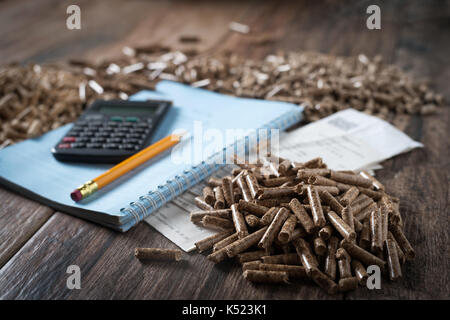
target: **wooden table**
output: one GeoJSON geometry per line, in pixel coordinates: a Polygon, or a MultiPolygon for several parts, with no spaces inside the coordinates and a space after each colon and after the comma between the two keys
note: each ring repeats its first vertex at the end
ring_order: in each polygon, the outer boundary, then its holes
{"type": "MultiPolygon", "coordinates": [[[[215,265],[206,260],[203,254],[187,254],[185,263],[144,265],[134,258],[133,251],[136,246],[174,247],[175,246],[144,222],[125,234],[120,234],[41,205],[0,188],[0,298],[41,299],[47,298],[94,299],[378,299],[408,299],[449,298],[449,167],[449,108],[442,108],[437,115],[426,117],[397,116],[391,121],[414,139],[423,143],[425,147],[384,162],[378,178],[388,186],[388,191],[401,199],[401,208],[406,224],[406,233],[417,252],[417,259],[404,267],[404,278],[397,283],[383,282],[381,290],[370,291],[364,288],[348,294],[330,297],[315,286],[304,284],[277,286],[253,285],[242,279],[239,266],[231,262],[215,265]],[[66,269],[71,263],[81,267],[81,290],[66,289],[66,269]]],[[[449,39],[450,29],[450,3],[443,1],[384,1],[381,7],[382,30],[366,29],[366,9],[373,1],[303,1],[289,2],[229,1],[206,2],[196,1],[93,1],[81,0],[82,30],[68,31],[65,25],[65,11],[70,2],[45,0],[39,1],[26,0],[21,2],[5,1],[0,3],[0,64],[15,60],[22,62],[46,62],[82,56],[95,58],[118,53],[124,45],[159,43],[183,50],[190,47],[177,41],[180,34],[197,34],[203,41],[196,47],[203,51],[216,52],[230,50],[251,58],[260,58],[277,50],[312,50],[341,55],[364,53],[370,56],[381,54],[387,62],[396,64],[415,75],[429,78],[436,89],[450,99],[449,39]],[[253,35],[268,34],[276,37],[273,42],[255,45],[252,36],[230,32],[227,27],[230,21],[238,21],[249,25],[253,35]]]]}

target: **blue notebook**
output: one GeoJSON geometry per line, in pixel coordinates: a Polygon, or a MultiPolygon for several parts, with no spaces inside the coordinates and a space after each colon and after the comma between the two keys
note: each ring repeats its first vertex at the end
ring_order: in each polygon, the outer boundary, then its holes
{"type": "MultiPolygon", "coordinates": [[[[58,162],[49,151],[73,125],[69,124],[34,139],[30,139],[4,149],[0,151],[0,184],[56,209],[103,225],[123,232],[135,225],[167,202],[210,175],[224,164],[208,161],[217,157],[223,157],[226,150],[215,150],[204,140],[202,157],[194,153],[191,158],[200,162],[192,162],[176,160],[169,151],[153,159],[117,180],[81,202],[76,203],[71,200],[70,193],[73,189],[109,169],[113,165],[70,163],[58,162]]],[[[239,98],[220,94],[170,81],[163,81],[157,84],[156,91],[141,91],[133,96],[132,100],[159,99],[172,101],[173,105],[155,133],[154,142],[179,129],[184,129],[191,133],[199,130],[224,133],[226,129],[242,129],[242,136],[231,148],[247,139],[251,129],[268,128],[284,130],[301,120],[302,108],[293,104],[279,102],[239,98]]],[[[179,154],[191,150],[199,150],[192,148],[193,138],[177,145],[179,154]]]]}

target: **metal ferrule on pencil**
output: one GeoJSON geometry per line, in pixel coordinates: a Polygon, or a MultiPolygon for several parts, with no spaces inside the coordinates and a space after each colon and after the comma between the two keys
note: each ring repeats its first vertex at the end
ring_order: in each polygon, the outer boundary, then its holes
{"type": "Polygon", "coordinates": [[[91,180],[89,180],[84,184],[77,188],[80,191],[82,198],[83,199],[89,196],[94,193],[98,190],[98,186],[97,183],[91,180]]]}

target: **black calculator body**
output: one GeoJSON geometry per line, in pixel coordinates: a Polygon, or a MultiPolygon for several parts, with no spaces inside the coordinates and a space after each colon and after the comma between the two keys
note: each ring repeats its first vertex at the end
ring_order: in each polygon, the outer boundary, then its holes
{"type": "Polygon", "coordinates": [[[55,146],[51,151],[56,159],[63,161],[98,163],[117,163],[129,157],[149,145],[154,131],[171,105],[170,101],[149,100],[145,101],[105,100],[96,100],[78,119],[67,133],[55,146]]]}

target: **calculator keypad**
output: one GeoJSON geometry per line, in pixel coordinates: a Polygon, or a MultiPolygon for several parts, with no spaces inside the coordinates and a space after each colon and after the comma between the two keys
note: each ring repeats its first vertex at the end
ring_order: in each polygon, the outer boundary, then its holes
{"type": "Polygon", "coordinates": [[[153,124],[143,121],[136,117],[121,117],[115,116],[105,121],[101,121],[96,118],[92,118],[88,120],[77,121],[72,128],[61,141],[57,147],[61,149],[82,149],[86,148],[91,149],[118,150],[124,150],[131,151],[141,149],[143,144],[151,130],[153,124]]]}

